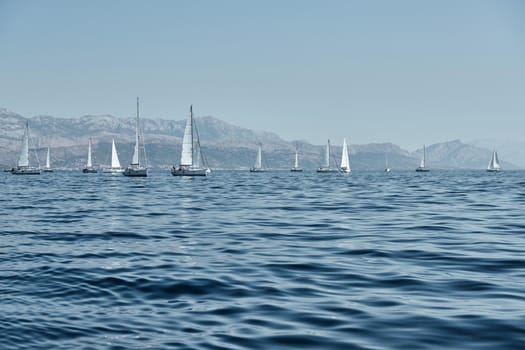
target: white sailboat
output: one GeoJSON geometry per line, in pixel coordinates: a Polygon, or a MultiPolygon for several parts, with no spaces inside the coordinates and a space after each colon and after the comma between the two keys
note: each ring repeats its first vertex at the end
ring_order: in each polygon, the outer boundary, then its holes
{"type": "Polygon", "coordinates": [[[180,163],[178,166],[173,166],[171,172],[173,176],[207,176],[211,171],[209,168],[201,166],[202,156],[198,132],[194,121],[192,107],[190,105],[190,114],[187,120],[184,133],[182,147],[180,163]]]}
{"type": "Polygon", "coordinates": [[[40,168],[31,167],[29,161],[29,131],[28,120],[26,123],[24,134],[22,140],[21,151],[17,165],[17,167],[12,169],[12,174],[21,175],[40,175],[41,173],[40,168]]]}
{"type": "Polygon", "coordinates": [[[139,109],[139,99],[137,96],[136,126],[135,145],[133,154],[132,161],[128,167],[127,167],[123,173],[124,176],[135,177],[147,177],[147,163],[145,153],[145,149],[144,144],[142,139],[142,146],[144,155],[145,165],[140,165],[140,147],[141,137],[140,132],[139,109]]]}
{"type": "Polygon", "coordinates": [[[259,144],[255,163],[253,167],[251,169],[250,167],[250,172],[263,172],[264,170],[262,166],[262,144],[259,144]]]}
{"type": "Polygon", "coordinates": [[[117,151],[114,139],[112,139],[111,161],[111,166],[108,168],[104,168],[103,171],[105,173],[112,173],[112,174],[125,172],[123,168],[122,168],[119,160],[117,151]]]}
{"type": "Polygon", "coordinates": [[[298,150],[296,146],[295,155],[295,160],[294,165],[291,169],[292,172],[301,172],[304,170],[300,167],[299,163],[299,159],[298,150]]]}
{"type": "Polygon", "coordinates": [[[43,170],[45,172],[53,172],[53,170],[50,165],[50,147],[47,147],[46,164],[43,170]]]}
{"type": "Polygon", "coordinates": [[[317,170],[317,172],[322,173],[334,172],[338,170],[336,170],[330,167],[331,150],[330,141],[329,139],[327,142],[325,154],[325,159],[324,164],[320,166],[317,170]]]}
{"type": "Polygon", "coordinates": [[[342,152],[342,156],[341,160],[340,171],[344,173],[350,173],[351,171],[347,146],[346,139],[344,139],[343,143],[342,152]]]}
{"type": "Polygon", "coordinates": [[[501,171],[501,166],[499,163],[498,156],[496,151],[494,148],[491,159],[487,168],[487,171],[490,172],[497,172],[501,171]]]}
{"type": "Polygon", "coordinates": [[[93,167],[92,162],[92,143],[91,138],[89,138],[88,147],[88,156],[86,165],[82,170],[83,173],[97,173],[97,169],[93,167]]]}
{"type": "Polygon", "coordinates": [[[384,171],[386,172],[390,172],[391,171],[391,167],[390,169],[388,162],[388,157],[385,156],[385,167],[384,171]]]}
{"type": "Polygon", "coordinates": [[[426,167],[426,149],[424,144],[423,149],[423,155],[422,159],[418,168],[416,168],[416,172],[428,172],[431,170],[426,167]]]}

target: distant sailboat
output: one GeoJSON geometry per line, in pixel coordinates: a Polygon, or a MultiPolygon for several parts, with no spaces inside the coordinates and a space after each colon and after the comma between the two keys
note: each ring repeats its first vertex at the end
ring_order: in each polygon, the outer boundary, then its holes
{"type": "Polygon", "coordinates": [[[31,167],[29,161],[29,129],[28,122],[27,120],[24,133],[22,141],[21,151],[17,165],[17,167],[11,170],[12,174],[21,175],[40,175],[41,173],[40,168],[31,167]]]}
{"type": "Polygon", "coordinates": [[[346,140],[345,138],[343,142],[342,152],[342,156],[340,168],[340,171],[344,173],[350,173],[351,171],[349,160],[347,145],[346,140]]]}
{"type": "Polygon", "coordinates": [[[142,146],[143,150],[145,162],[146,162],[145,166],[140,164],[140,143],[141,139],[140,135],[139,108],[139,99],[137,96],[136,128],[135,144],[133,156],[132,161],[128,167],[127,167],[123,173],[124,176],[135,177],[147,177],[147,163],[145,155],[145,149],[144,144],[142,139],[142,146]]]}
{"type": "Polygon", "coordinates": [[[423,148],[423,156],[419,167],[417,169],[416,167],[416,172],[428,172],[431,170],[426,167],[426,149],[424,145],[423,148]]]}
{"type": "Polygon", "coordinates": [[[338,171],[330,167],[331,149],[330,144],[330,140],[328,140],[327,143],[326,147],[324,164],[320,166],[317,170],[317,172],[324,173],[331,172],[333,172],[338,171]]]}
{"type": "Polygon", "coordinates": [[[205,176],[211,172],[210,168],[200,166],[202,157],[199,137],[193,117],[192,106],[190,106],[190,114],[187,120],[183,139],[180,163],[177,167],[173,166],[171,172],[173,176],[205,176]]]}
{"type": "Polygon", "coordinates": [[[296,146],[295,157],[295,161],[293,169],[292,167],[291,170],[293,172],[302,172],[303,170],[299,165],[299,157],[297,148],[296,146]]]}
{"type": "Polygon", "coordinates": [[[86,165],[82,170],[83,173],[97,173],[97,169],[93,167],[92,162],[92,145],[91,138],[89,139],[88,148],[88,157],[86,165]]]}
{"type": "Polygon", "coordinates": [[[50,149],[51,148],[47,147],[46,164],[44,169],[42,170],[45,172],[53,172],[53,170],[50,165],[50,149]]]}
{"type": "Polygon", "coordinates": [[[112,139],[111,161],[111,166],[108,168],[104,168],[103,171],[105,173],[120,173],[124,172],[124,170],[121,166],[118,156],[114,139],[112,139]]]}
{"type": "Polygon", "coordinates": [[[501,171],[501,167],[499,163],[498,156],[496,151],[494,148],[493,153],[491,159],[487,168],[487,171],[490,172],[497,172],[501,171]]]}
{"type": "Polygon", "coordinates": [[[258,148],[258,152],[257,154],[255,163],[253,167],[251,169],[250,167],[250,172],[263,172],[264,170],[262,166],[262,144],[259,144],[258,148]]]}
{"type": "Polygon", "coordinates": [[[390,169],[388,162],[388,157],[385,156],[385,167],[384,171],[386,172],[390,172],[391,171],[391,167],[390,169]]]}

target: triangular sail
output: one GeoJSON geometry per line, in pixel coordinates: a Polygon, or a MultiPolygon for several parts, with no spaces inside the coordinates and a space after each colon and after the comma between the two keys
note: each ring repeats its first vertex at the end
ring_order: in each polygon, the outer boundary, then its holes
{"type": "Polygon", "coordinates": [[[131,165],[139,165],[139,99],[137,96],[137,104],[136,123],[136,131],[135,144],[133,156],[131,165]]]}
{"type": "Polygon", "coordinates": [[[50,149],[48,146],[47,150],[46,163],[45,167],[47,168],[45,169],[50,169],[50,149]]]}
{"type": "Polygon", "coordinates": [[[190,115],[186,123],[185,130],[183,138],[180,165],[187,166],[193,166],[193,132],[192,128],[193,124],[193,117],[192,106],[190,106],[190,115]]]}
{"type": "Polygon", "coordinates": [[[423,156],[420,164],[420,168],[425,168],[426,158],[426,154],[425,145],[423,148],[423,156]]]}
{"type": "Polygon", "coordinates": [[[324,166],[325,168],[329,168],[330,166],[330,140],[328,140],[325,153],[325,162],[324,166]]]}
{"type": "Polygon", "coordinates": [[[494,150],[490,161],[488,167],[489,170],[497,170],[501,169],[501,166],[500,166],[497,154],[498,153],[494,150]]]}
{"type": "Polygon", "coordinates": [[[295,159],[294,168],[299,168],[299,159],[298,152],[296,149],[295,155],[295,159]]]}
{"type": "Polygon", "coordinates": [[[350,167],[349,160],[347,145],[346,140],[345,138],[343,142],[342,153],[341,166],[341,170],[346,171],[350,171],[350,167]]]}
{"type": "Polygon", "coordinates": [[[258,151],[256,159],[254,166],[255,169],[261,169],[262,167],[262,146],[260,145],[259,144],[258,151]]]}
{"type": "Polygon", "coordinates": [[[111,164],[111,167],[114,168],[121,168],[120,162],[118,156],[114,139],[112,141],[111,164]]]}
{"type": "Polygon", "coordinates": [[[28,122],[26,122],[26,126],[23,137],[22,142],[21,152],[19,157],[18,164],[19,167],[28,167],[29,165],[29,131],[28,122]]]}
{"type": "Polygon", "coordinates": [[[89,139],[88,148],[88,157],[86,166],[87,168],[91,168],[92,166],[92,157],[91,152],[92,154],[91,138],[89,139]]]}

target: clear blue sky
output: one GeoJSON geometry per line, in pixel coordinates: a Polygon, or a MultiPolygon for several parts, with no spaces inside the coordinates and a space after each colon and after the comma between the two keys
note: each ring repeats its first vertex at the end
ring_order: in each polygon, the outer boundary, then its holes
{"type": "Polygon", "coordinates": [[[0,1],[0,106],[28,116],[46,114],[61,117],[76,117],[87,114],[110,114],[125,118],[133,115],[135,97],[140,95],[144,117],[179,119],[186,117],[189,104],[194,103],[196,115],[212,115],[234,124],[255,129],[274,131],[286,139],[304,139],[321,145],[327,137],[340,144],[344,136],[352,143],[393,142],[411,150],[426,144],[459,138],[466,140],[481,138],[523,139],[525,134],[525,2],[499,0],[415,1],[270,1],[105,1],[0,1]]]}

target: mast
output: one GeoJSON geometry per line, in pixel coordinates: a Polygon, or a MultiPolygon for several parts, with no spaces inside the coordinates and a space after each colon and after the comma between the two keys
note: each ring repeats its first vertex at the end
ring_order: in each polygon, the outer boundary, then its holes
{"type": "Polygon", "coordinates": [[[92,166],[92,157],[91,155],[92,151],[91,138],[89,138],[88,147],[88,157],[86,166],[87,168],[91,168],[92,166]]]}
{"type": "Polygon", "coordinates": [[[136,130],[135,145],[134,152],[131,165],[139,165],[139,97],[137,97],[137,102],[136,121],[136,130]]]}
{"type": "Polygon", "coordinates": [[[328,168],[330,167],[330,140],[328,139],[326,148],[325,161],[325,167],[328,168]]]}
{"type": "Polygon", "coordinates": [[[262,146],[263,145],[259,144],[257,156],[254,168],[259,169],[263,168],[262,167],[262,146]]]}
{"type": "Polygon", "coordinates": [[[299,161],[297,148],[296,147],[295,158],[295,163],[294,168],[299,168],[299,161]]]}
{"type": "Polygon", "coordinates": [[[425,168],[426,162],[426,149],[424,144],[423,149],[423,157],[421,161],[420,166],[421,168],[425,168]]]}
{"type": "Polygon", "coordinates": [[[48,146],[47,150],[46,163],[46,169],[49,169],[50,167],[50,149],[48,146]]]}

